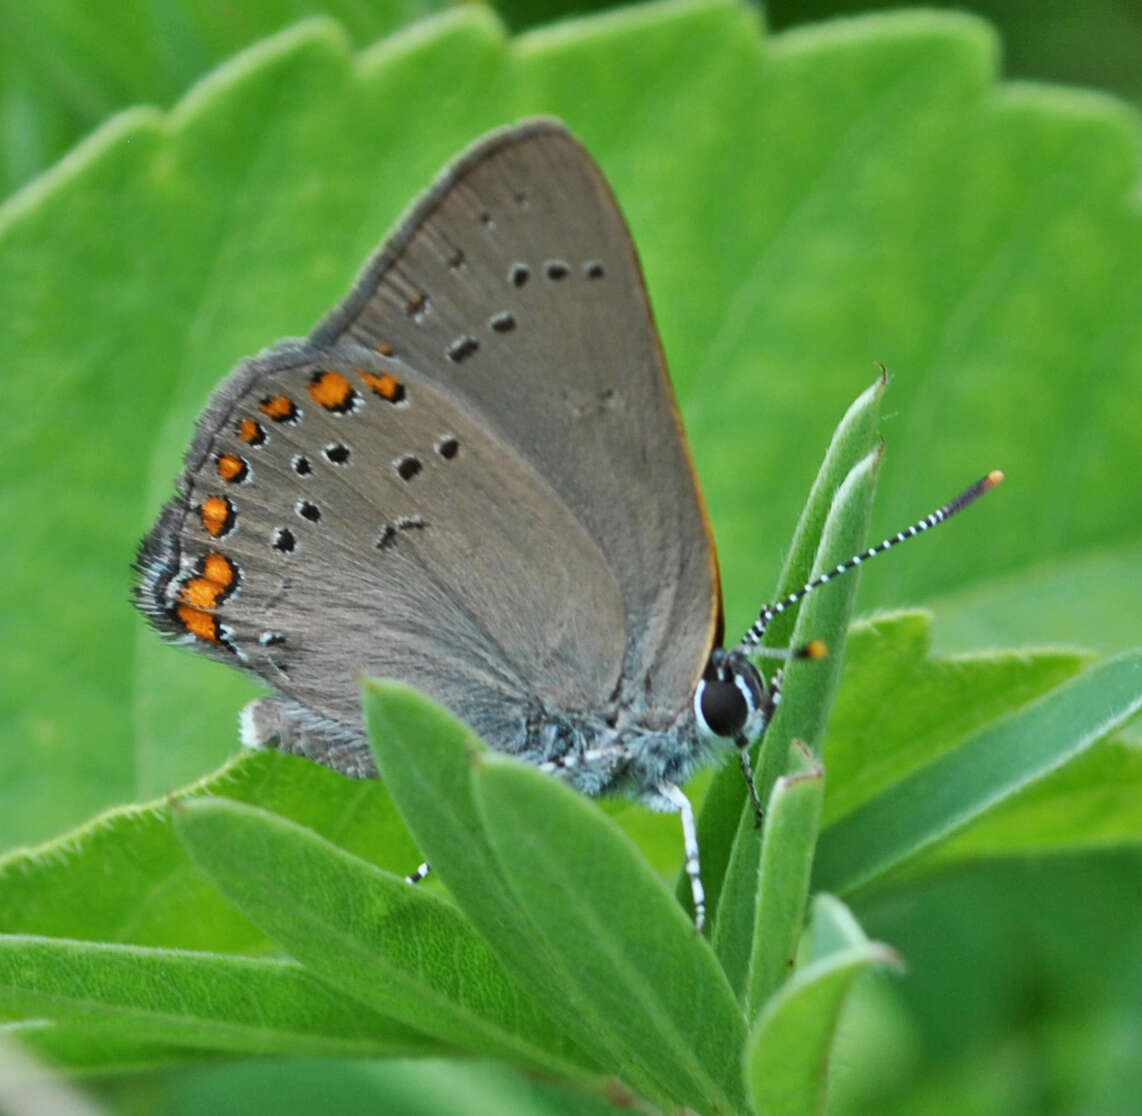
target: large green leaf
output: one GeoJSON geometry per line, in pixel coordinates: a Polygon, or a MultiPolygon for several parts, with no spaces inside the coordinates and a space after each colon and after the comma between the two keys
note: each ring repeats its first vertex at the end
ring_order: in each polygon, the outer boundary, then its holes
{"type": "MultiPolygon", "coordinates": [[[[312,10],[294,0],[248,0],[240,6],[205,4],[187,0],[166,0],[158,6],[132,0],[96,7],[72,0],[43,0],[32,6],[7,1],[0,4],[0,151],[0,196],[5,195],[51,164],[87,131],[114,113],[133,104],[171,104],[200,77],[235,52],[312,10]]],[[[448,6],[444,0],[386,0],[381,4],[360,4],[347,0],[323,0],[322,9],[341,22],[361,46],[413,19],[448,6]]]]}
{"type": "MultiPolygon", "coordinates": [[[[55,842],[36,848],[16,850],[0,862],[0,932],[238,953],[266,951],[270,944],[258,928],[223,899],[186,854],[172,829],[169,803],[165,801],[114,810],[55,842]]],[[[186,794],[222,796],[240,802],[253,802],[315,830],[349,851],[401,871],[418,863],[418,854],[381,783],[348,780],[303,760],[271,752],[247,754],[211,778],[187,789],[186,794]]]]}
{"type": "MultiPolygon", "coordinates": [[[[124,606],[131,549],[166,492],[194,414],[211,386],[235,360],[283,334],[303,332],[340,295],[371,245],[442,161],[484,128],[534,110],[561,112],[596,152],[631,217],[719,541],[730,633],[745,627],[767,586],[834,415],[879,356],[896,372],[888,456],[873,530],[896,529],[995,463],[1009,471],[1009,485],[963,524],[866,570],[863,600],[887,603],[1013,584],[1032,563],[1083,559],[1136,544],[1140,491],[1129,483],[1141,408],[1138,219],[1127,201],[1135,169],[1136,119],[1106,99],[1042,88],[993,86],[994,42],[978,21],[930,13],[888,16],[763,39],[749,11],[727,0],[647,8],[508,41],[486,11],[465,10],[357,56],[329,23],[305,24],[235,59],[166,116],[146,110],[119,117],[58,169],[0,208],[0,341],[7,356],[4,459],[16,463],[9,484],[9,530],[0,560],[8,626],[0,702],[4,738],[0,817],[7,842],[39,840],[109,804],[168,790],[217,763],[233,745],[233,712],[250,689],[223,669],[160,649],[124,606]]],[[[1021,617],[1034,608],[1036,638],[1080,640],[1110,594],[1121,615],[1139,612],[1138,582],[1048,581],[989,638],[1021,639],[1021,617]]]]}

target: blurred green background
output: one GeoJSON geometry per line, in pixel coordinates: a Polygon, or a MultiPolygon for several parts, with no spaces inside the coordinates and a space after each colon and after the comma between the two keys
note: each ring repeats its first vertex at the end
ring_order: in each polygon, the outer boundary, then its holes
{"type": "MultiPolygon", "coordinates": [[[[856,908],[869,934],[896,945],[910,963],[908,978],[869,981],[848,1023],[834,1113],[1131,1114],[1142,1110],[1142,859],[1123,850],[1045,861],[1004,861],[951,873],[923,887],[856,908]]],[[[1087,398],[1107,389],[1104,442],[1096,413],[1084,413],[1078,440],[1067,425],[1066,401],[1034,444],[1057,496],[1019,475],[1022,494],[988,510],[939,556],[928,550],[866,580],[864,606],[924,602],[936,610],[939,646],[956,652],[1000,643],[1069,642],[1109,651],[1137,642],[1140,626],[1138,456],[1138,364],[1128,362],[1102,380],[1097,372],[1136,345],[1138,276],[1136,269],[1104,284],[1122,302],[1114,330],[1091,336],[1092,366],[1079,371],[1087,398]],[[1102,484],[1116,468],[1120,490],[1102,484]],[[1039,546],[1050,561],[1027,560],[1039,546]]],[[[442,5],[424,2],[230,5],[155,3],[96,8],[56,0],[31,7],[5,0],[0,6],[0,170],[5,197],[16,192],[119,110],[143,103],[171,109],[196,81],[241,48],[303,16],[326,12],[342,24],[358,50],[442,5]]],[[[112,1112],[299,1112],[454,1113],[597,1111],[598,1102],[491,1067],[346,1065],[315,1063],[219,1065],[96,1082],[91,1089],[112,1112]]],[[[859,350],[843,373],[818,387],[803,425],[804,460],[771,456],[765,423],[804,388],[770,383],[759,405],[705,399],[681,360],[674,369],[686,381],[683,402],[719,538],[732,626],[744,624],[775,573],[781,548],[833,421],[872,376],[871,359],[894,353],[859,350]],[[736,471],[790,474],[783,492],[744,487],[736,471]],[[766,548],[760,555],[752,517],[759,494],[765,495],[766,548]],[[732,439],[716,440],[732,411],[741,411],[732,439]],[[756,431],[756,460],[742,453],[751,447],[746,422],[756,431]]],[[[1021,3],[956,5],[991,20],[1002,38],[1002,77],[1069,83],[1111,92],[1136,104],[1142,95],[1142,6],[1125,3],[1021,3]]],[[[886,428],[890,454],[877,530],[895,528],[949,494],[942,486],[1009,462],[1002,429],[1017,431],[1024,416],[1009,385],[996,386],[1006,412],[994,430],[943,452],[974,420],[987,431],[987,402],[968,397],[934,412],[900,367],[899,411],[886,428]],[[898,446],[906,475],[890,473],[898,446]]],[[[694,335],[710,324],[699,293],[687,317],[688,275],[670,274],[671,228],[662,229],[663,242],[646,244],[654,211],[621,184],[662,170],[622,165],[622,120],[603,141],[644,253],[669,352],[695,357],[705,351],[694,335]]],[[[81,529],[97,532],[115,517],[126,551],[165,490],[188,417],[225,366],[207,342],[194,355],[210,357],[171,407],[162,436],[174,447],[153,468],[147,509],[99,507],[81,529]]],[[[5,816],[31,819],[10,840],[42,840],[105,803],[100,790],[86,805],[55,805],[6,774],[5,816]]],[[[8,445],[30,471],[58,449],[100,391],[88,385],[47,442],[13,436],[8,445]]],[[[771,32],[878,7],[872,4],[769,4],[761,15],[771,32]]],[[[496,9],[509,28],[518,32],[586,8],[521,2],[496,9]]],[[[227,693],[211,726],[216,761],[233,749],[226,727],[246,690],[212,678],[210,694],[227,693]]],[[[203,770],[192,764],[135,776],[137,796],[158,793],[203,770]]],[[[21,708],[4,716],[12,731],[4,747],[26,751],[38,740],[35,721],[21,708]]],[[[25,557],[27,572],[8,580],[5,614],[14,618],[37,573],[25,557]]],[[[84,595],[107,594],[107,584],[81,564],[78,543],[70,560],[84,595]]],[[[63,680],[85,677],[74,646],[61,638],[57,662],[63,680]]],[[[400,187],[407,199],[440,159],[434,149],[400,187]]],[[[1132,187],[1119,168],[1120,181],[1090,204],[1110,207],[1132,187]]],[[[192,324],[203,330],[233,307],[198,307],[192,324]]],[[[132,694],[135,729],[162,714],[132,694]]],[[[1085,183],[1074,179],[1058,186],[1081,213],[1085,183]]],[[[251,328],[233,357],[274,339],[251,328]]],[[[290,309],[299,331],[313,318],[301,296],[290,309]]],[[[47,504],[32,541],[57,531],[47,504]]],[[[85,630],[85,656],[100,655],[100,630],[85,630]]],[[[5,262],[9,276],[21,277],[18,239],[5,262]]],[[[92,753],[89,780],[96,787],[108,772],[92,753]]],[[[792,353],[811,344],[787,322],[792,353]]],[[[325,280],[334,293],[348,280],[332,266],[325,280]]],[[[367,245],[389,218],[353,234],[367,245]]],[[[805,276],[831,267],[825,257],[803,263],[805,276]]],[[[888,159],[874,168],[878,189],[894,168],[888,159]]],[[[1059,243],[1085,243],[1080,221],[1059,243]]],[[[1043,389],[1031,375],[1021,387],[1029,400],[1043,389]]],[[[113,369],[118,349],[110,342],[99,358],[113,369]]],[[[38,639],[12,622],[23,649],[38,639]]],[[[1044,352],[1051,353],[1053,321],[1044,321],[1044,352]]],[[[149,456],[153,430],[143,429],[138,446],[149,456]]],[[[51,283],[29,265],[27,284],[51,283]]],[[[416,118],[418,104],[400,105],[399,115],[416,118]]],[[[1024,214],[1033,241],[1038,212],[1024,214]]],[[[834,357],[808,351],[807,365],[834,357]]],[[[853,167],[853,192],[866,185],[853,167]]],[[[19,323],[6,334],[20,344],[19,323]]],[[[268,299],[294,297],[271,288],[268,299]]]]}
{"type": "MultiPolygon", "coordinates": [[[[325,12],[341,22],[359,47],[448,5],[447,0],[344,0],[323,4],[292,0],[272,0],[246,5],[183,0],[90,7],[68,0],[50,0],[31,6],[7,0],[0,6],[0,96],[3,108],[0,183],[7,195],[61,157],[76,142],[118,110],[140,103],[169,107],[204,74],[236,50],[301,18],[325,12]]],[[[928,3],[924,9],[971,12],[991,21],[1003,39],[1003,76],[1074,84],[1106,90],[1138,103],[1142,96],[1142,6],[1130,0],[995,0],[971,4],[928,3]]],[[[778,0],[757,8],[771,31],[864,12],[914,8],[919,5],[833,0],[778,0]]],[[[554,3],[549,0],[515,0],[493,6],[510,30],[519,32],[563,18],[618,7],[600,0],[554,3]]]]}

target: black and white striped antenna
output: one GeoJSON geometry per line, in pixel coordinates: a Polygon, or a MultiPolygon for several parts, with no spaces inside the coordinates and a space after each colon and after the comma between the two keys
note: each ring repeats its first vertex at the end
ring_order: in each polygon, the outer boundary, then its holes
{"type": "MultiPolygon", "coordinates": [[[[865,562],[901,543],[939,525],[969,506],[1004,479],[1004,474],[999,470],[993,470],[948,503],[908,528],[837,565],[834,569],[821,574],[776,603],[762,607],[758,618],[742,638],[738,649],[747,654],[755,654],[762,649],[758,647],[771,621],[818,588],[856,568],[865,562]]],[[[817,658],[825,653],[824,645],[814,641],[796,653],[801,657],[817,658]]]]}

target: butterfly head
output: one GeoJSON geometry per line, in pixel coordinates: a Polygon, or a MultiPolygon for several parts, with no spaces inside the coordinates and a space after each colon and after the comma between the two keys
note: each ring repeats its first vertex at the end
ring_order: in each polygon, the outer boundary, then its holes
{"type": "Polygon", "coordinates": [[[756,739],[764,729],[771,702],[763,680],[758,670],[741,651],[715,648],[694,694],[694,710],[700,732],[707,737],[717,737],[736,742],[743,738],[748,741],[756,739]]]}

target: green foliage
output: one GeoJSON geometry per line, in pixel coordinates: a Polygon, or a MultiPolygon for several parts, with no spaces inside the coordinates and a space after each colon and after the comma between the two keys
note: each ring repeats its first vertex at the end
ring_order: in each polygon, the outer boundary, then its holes
{"type": "Polygon", "coordinates": [[[784,987],[766,1003],[748,1043],[746,1073],[754,1112],[761,1116],[808,1116],[824,1109],[834,1035],[848,994],[856,977],[873,966],[896,964],[896,957],[885,946],[869,942],[845,906],[832,897],[822,893],[815,899],[805,962],[784,987]]]}
{"type": "MultiPolygon", "coordinates": [[[[43,0],[32,7],[17,3],[0,3],[0,70],[5,78],[0,94],[0,196],[8,194],[51,164],[87,132],[117,111],[134,104],[171,104],[207,71],[243,48],[309,14],[314,9],[296,0],[247,0],[239,6],[204,4],[189,0],[164,0],[160,5],[124,0],[100,13],[78,0],[43,0]]],[[[397,0],[375,5],[325,0],[321,8],[340,23],[361,47],[409,22],[448,5],[430,0],[397,0]]]]}
{"type": "MultiPolygon", "coordinates": [[[[726,0],[651,7],[511,39],[484,9],[457,10],[355,54],[343,29],[325,20],[300,24],[232,59],[168,113],[137,108],[113,120],[54,170],[0,207],[0,329],[5,359],[8,530],[0,555],[7,637],[0,652],[0,839],[14,850],[0,864],[0,1010],[30,1049],[77,1072],[124,1070],[251,1054],[489,1057],[573,1083],[527,1097],[492,1068],[473,1077],[486,1108],[594,1113],[621,1082],[665,1110],[684,1104],[700,1112],[821,1112],[847,1054],[844,1018],[861,1005],[861,973],[894,957],[862,932],[841,899],[889,935],[909,931],[890,911],[1019,854],[1103,849],[1128,857],[1142,835],[1142,764],[1127,721],[1142,701],[1142,657],[1135,651],[1142,491],[1132,480],[1142,420],[1139,217],[1126,201],[1137,172],[1137,120],[1118,105],[1087,94],[993,83],[994,43],[983,25],[963,17],[905,14],[763,38],[750,11],[726,0]],[[444,160],[486,128],[537,110],[564,115],[611,177],[639,245],[720,549],[730,638],[749,622],[805,493],[809,492],[775,596],[858,548],[866,533],[901,527],[994,464],[1011,479],[967,518],[862,572],[864,602],[895,606],[943,592],[936,627],[917,610],[873,616],[847,630],[858,578],[825,590],[771,632],[776,644],[826,638],[829,659],[790,664],[783,705],[755,763],[769,815],[759,835],[735,764],[709,779],[699,821],[711,930],[698,937],[668,878],[681,857],[676,820],[601,809],[539,774],[486,752],[459,723],[400,686],[370,686],[366,706],[385,785],[354,783],[287,756],[249,754],[170,799],[161,797],[212,770],[233,750],[235,711],[254,691],[226,670],[162,649],[125,605],[133,544],[166,494],[195,412],[226,367],[281,335],[303,333],[341,294],[376,239],[444,160]],[[895,371],[889,414],[880,379],[849,409],[811,485],[828,430],[878,357],[895,371]],[[399,881],[424,852],[440,880],[413,892],[399,881]],[[1100,662],[1066,645],[1119,653],[1100,662]]],[[[264,5],[218,35],[163,7],[194,48],[165,69],[131,36],[76,37],[70,7],[56,3],[36,49],[103,106],[172,98],[213,61],[289,16],[264,5]]],[[[344,15],[356,43],[399,24],[407,10],[344,15]]],[[[442,1072],[439,1110],[455,1111],[465,1088],[442,1072]]],[[[67,130],[30,123],[48,151],[67,130]]],[[[399,1063],[385,1080],[422,1098],[399,1063]]]]}

